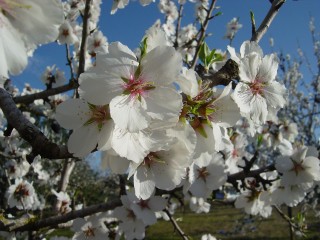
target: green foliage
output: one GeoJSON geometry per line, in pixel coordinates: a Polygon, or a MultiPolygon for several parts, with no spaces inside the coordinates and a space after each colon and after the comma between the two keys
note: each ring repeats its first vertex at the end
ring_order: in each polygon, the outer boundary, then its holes
{"type": "Polygon", "coordinates": [[[208,71],[210,67],[214,62],[221,61],[223,60],[223,56],[221,54],[217,53],[216,54],[216,49],[211,50],[205,42],[204,41],[200,48],[199,54],[199,58],[202,62],[204,65],[205,70],[208,71]]]}

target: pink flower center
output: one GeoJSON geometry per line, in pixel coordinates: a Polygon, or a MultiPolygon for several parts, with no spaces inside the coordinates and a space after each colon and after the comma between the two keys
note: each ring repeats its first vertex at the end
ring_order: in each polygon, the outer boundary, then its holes
{"type": "Polygon", "coordinates": [[[94,237],[95,235],[95,228],[88,226],[86,230],[83,231],[84,235],[87,237],[94,237]]]}
{"type": "Polygon", "coordinates": [[[90,112],[88,113],[90,116],[90,117],[85,124],[85,125],[96,124],[99,130],[101,130],[104,124],[108,122],[107,121],[111,119],[109,107],[109,105],[97,106],[98,105],[89,104],[90,112]]]}
{"type": "Polygon", "coordinates": [[[14,195],[19,199],[26,197],[30,195],[29,191],[26,185],[22,183],[20,183],[16,188],[14,194],[14,195]]]}
{"type": "Polygon", "coordinates": [[[149,209],[148,200],[140,200],[138,204],[141,208],[142,209],[147,209],[145,208],[149,209]]]}
{"type": "Polygon", "coordinates": [[[134,75],[131,75],[129,79],[124,79],[125,83],[124,82],[123,87],[124,89],[123,94],[129,95],[130,94],[131,99],[141,98],[141,96],[145,97],[147,94],[147,92],[155,88],[155,87],[151,82],[147,82],[146,80],[141,77],[137,78],[136,79],[134,75]]]}
{"type": "Polygon", "coordinates": [[[154,152],[150,152],[144,159],[144,160],[142,164],[147,166],[149,168],[151,167],[153,163],[158,162],[160,162],[160,157],[154,152]]]}
{"type": "Polygon", "coordinates": [[[264,89],[263,89],[265,85],[264,83],[256,79],[257,80],[253,80],[255,81],[249,85],[252,93],[254,94],[252,95],[263,95],[263,93],[264,89]]]}
{"type": "Polygon", "coordinates": [[[299,173],[300,172],[304,171],[305,169],[302,165],[302,163],[298,163],[294,161],[292,161],[293,165],[293,168],[289,171],[294,171],[296,175],[296,177],[299,173]]]}
{"type": "Polygon", "coordinates": [[[204,167],[197,169],[198,173],[198,175],[197,179],[198,179],[200,178],[204,180],[202,181],[206,181],[207,176],[211,175],[210,174],[207,169],[206,167],[204,167]]]}

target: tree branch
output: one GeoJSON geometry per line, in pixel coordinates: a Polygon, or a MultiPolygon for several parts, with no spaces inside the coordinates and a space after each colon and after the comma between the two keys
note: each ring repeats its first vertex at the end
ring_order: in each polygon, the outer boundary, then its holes
{"type": "Polygon", "coordinates": [[[56,95],[61,93],[66,92],[70,90],[75,89],[79,86],[77,82],[73,80],[72,80],[67,84],[59,87],[53,88],[36,93],[28,95],[15,97],[13,99],[15,103],[18,103],[29,104],[39,99],[44,99],[50,96],[56,95]]]}
{"type": "Polygon", "coordinates": [[[259,27],[256,31],[254,35],[251,37],[251,41],[255,41],[258,43],[267,31],[271,24],[278,12],[281,7],[285,2],[285,0],[274,0],[272,3],[271,7],[268,12],[266,16],[259,27]]]}
{"type": "Polygon", "coordinates": [[[17,220],[10,221],[6,219],[5,221],[7,224],[1,219],[0,224],[0,231],[7,231],[11,232],[13,231],[17,232],[28,231],[35,231],[41,229],[41,228],[57,226],[59,224],[64,223],[77,218],[83,218],[90,215],[100,212],[102,212],[110,210],[122,205],[121,201],[117,199],[111,202],[99,204],[87,207],[86,208],[70,212],[64,215],[56,216],[38,220],[38,221],[33,218],[25,218],[25,224],[21,225],[21,221],[17,220]],[[20,224],[15,224],[15,221],[20,222],[20,224]]]}
{"type": "Polygon", "coordinates": [[[230,58],[221,69],[217,72],[213,73],[210,70],[209,73],[206,73],[203,67],[200,65],[197,66],[196,70],[202,80],[206,80],[211,82],[209,82],[209,87],[213,87],[218,85],[222,85],[227,86],[232,80],[233,79],[239,79],[239,73],[238,64],[230,58]]]}
{"type": "Polygon", "coordinates": [[[90,8],[91,0],[86,0],[84,12],[83,21],[82,37],[81,41],[79,57],[79,61],[78,76],[79,77],[82,72],[83,74],[85,67],[85,56],[87,44],[88,28],[88,20],[90,17],[90,8]]]}
{"type": "Polygon", "coordinates": [[[43,158],[54,159],[71,158],[72,154],[68,152],[67,147],[65,146],[60,146],[48,140],[44,134],[35,126],[28,120],[24,116],[18,108],[10,95],[7,91],[0,87],[0,106],[9,124],[18,131],[21,137],[25,140],[32,146],[33,154],[34,155],[40,154],[43,158]]]}
{"type": "Polygon", "coordinates": [[[213,17],[211,16],[216,2],[216,0],[212,0],[210,6],[208,11],[207,9],[207,15],[202,26],[201,25],[200,34],[198,40],[198,45],[197,45],[195,54],[190,66],[191,69],[194,69],[196,65],[197,59],[198,61],[198,56],[200,49],[202,43],[205,36],[205,35],[209,22],[213,17]]]}

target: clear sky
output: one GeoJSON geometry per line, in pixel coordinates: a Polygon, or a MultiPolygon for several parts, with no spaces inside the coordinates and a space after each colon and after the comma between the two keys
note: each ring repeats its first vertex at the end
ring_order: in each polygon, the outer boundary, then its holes
{"type": "MultiPolygon", "coordinates": [[[[320,4],[320,0],[288,0],[281,9],[275,20],[272,24],[268,32],[260,43],[266,54],[272,51],[269,44],[269,37],[274,38],[275,45],[274,50],[289,53],[293,56],[297,56],[296,50],[299,45],[310,59],[311,62],[315,62],[312,53],[311,38],[309,30],[309,24],[310,16],[314,16],[317,30],[320,32],[320,18],[319,14],[320,4]]],[[[151,3],[149,6],[143,7],[136,1],[131,1],[125,9],[119,9],[115,15],[110,15],[112,1],[108,0],[103,0],[101,12],[100,28],[108,39],[109,42],[120,41],[133,49],[137,47],[146,29],[150,27],[157,19],[163,20],[163,15],[158,11],[157,3],[151,3]]],[[[266,14],[270,6],[269,0],[217,0],[217,4],[220,8],[222,15],[212,20],[208,32],[213,34],[207,40],[208,45],[212,48],[217,48],[225,50],[228,44],[227,40],[223,39],[226,29],[226,24],[234,17],[239,17],[240,23],[244,26],[237,34],[233,44],[237,51],[243,41],[250,39],[251,35],[250,10],[254,11],[257,27],[266,14]]],[[[33,87],[42,88],[40,77],[45,68],[54,64],[65,71],[67,79],[69,76],[69,72],[66,66],[66,61],[65,48],[54,43],[40,47],[35,52],[33,58],[29,58],[29,63],[27,69],[19,76],[12,78],[14,82],[19,88],[23,87],[24,82],[29,82],[33,87]]],[[[189,23],[194,15],[194,4],[187,2],[185,8],[183,26],[189,23]]],[[[308,76],[308,72],[303,75],[308,76]]]]}

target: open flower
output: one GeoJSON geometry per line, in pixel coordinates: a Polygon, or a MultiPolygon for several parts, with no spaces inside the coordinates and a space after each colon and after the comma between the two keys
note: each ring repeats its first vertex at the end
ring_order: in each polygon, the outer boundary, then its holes
{"type": "Polygon", "coordinates": [[[32,209],[34,204],[35,204],[35,191],[33,185],[31,184],[27,181],[20,178],[17,178],[14,185],[11,185],[7,191],[6,196],[10,207],[16,207],[19,209],[23,209],[27,210],[28,209],[32,209]]]}
{"type": "Polygon", "coordinates": [[[239,67],[239,72],[240,80],[235,89],[234,98],[239,107],[241,112],[249,115],[252,120],[256,123],[263,123],[267,120],[268,111],[281,108],[285,105],[285,95],[286,91],[285,86],[276,81],[275,82],[278,66],[278,61],[275,54],[267,55],[263,57],[258,52],[252,52],[240,60],[239,67]]]}
{"type": "Polygon", "coordinates": [[[80,95],[89,102],[96,105],[105,105],[110,103],[110,110],[111,116],[117,126],[130,132],[136,132],[149,127],[151,123],[161,127],[166,127],[174,125],[177,121],[182,107],[182,101],[181,96],[175,89],[172,84],[176,79],[182,67],[182,61],[181,56],[177,53],[173,47],[163,46],[156,47],[142,57],[139,62],[133,52],[121,43],[117,42],[109,45],[109,53],[105,54],[97,54],[96,61],[96,67],[80,75],[80,95]]]}
{"type": "Polygon", "coordinates": [[[79,157],[84,157],[97,147],[100,150],[106,150],[111,148],[111,140],[114,124],[110,116],[109,107],[108,105],[93,105],[81,99],[70,99],[60,104],[59,104],[56,110],[56,119],[64,128],[73,130],[73,131],[68,140],[68,150],[76,156],[79,157]]]}
{"type": "Polygon", "coordinates": [[[283,174],[282,179],[282,183],[284,186],[301,185],[303,184],[305,189],[311,187],[314,181],[320,181],[320,160],[316,157],[312,156],[308,154],[308,147],[304,146],[295,150],[291,156],[284,156],[277,158],[275,166],[277,170],[283,174]]]}

